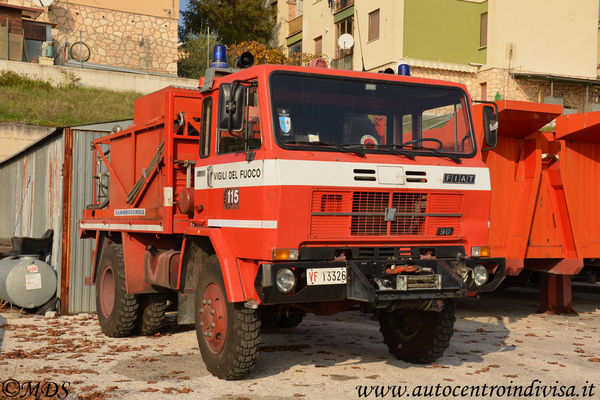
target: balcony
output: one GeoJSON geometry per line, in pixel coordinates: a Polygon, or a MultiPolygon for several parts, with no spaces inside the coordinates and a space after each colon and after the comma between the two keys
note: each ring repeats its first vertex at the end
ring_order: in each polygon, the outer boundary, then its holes
{"type": "Polygon", "coordinates": [[[298,17],[297,17],[289,22],[289,28],[288,37],[291,36],[296,33],[302,31],[303,20],[303,16],[302,15],[298,17]]]}
{"type": "Polygon", "coordinates": [[[337,12],[341,10],[354,4],[354,0],[335,0],[335,8],[334,12],[337,12]]]}
{"type": "Polygon", "coordinates": [[[332,60],[331,64],[333,69],[349,70],[353,70],[353,54],[351,53],[336,59],[332,60]]]}

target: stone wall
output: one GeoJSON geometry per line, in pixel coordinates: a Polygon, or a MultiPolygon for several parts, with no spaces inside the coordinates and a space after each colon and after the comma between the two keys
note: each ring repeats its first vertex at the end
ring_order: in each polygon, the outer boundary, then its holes
{"type": "Polygon", "coordinates": [[[491,69],[478,72],[478,79],[479,83],[486,82],[487,86],[488,100],[493,100],[496,95],[503,99],[537,102],[544,102],[544,98],[551,95],[563,98],[563,106],[566,108],[575,109],[581,112],[585,111],[586,99],[588,103],[598,102],[598,91],[592,87],[589,88],[586,96],[586,86],[584,83],[554,82],[553,86],[549,80],[517,79],[506,69],[491,69]]]}
{"type": "MultiPolygon", "coordinates": [[[[550,80],[517,79],[506,69],[495,68],[482,70],[475,72],[446,70],[438,68],[411,66],[411,76],[431,79],[435,79],[460,83],[466,86],[471,97],[476,100],[483,100],[482,86],[485,82],[486,92],[486,100],[491,101],[498,96],[504,100],[514,100],[544,103],[544,98],[550,95],[552,91],[554,97],[562,97],[564,108],[576,109],[580,112],[588,111],[585,109],[586,99],[586,85],[581,83],[554,82],[552,90],[550,80]]],[[[587,92],[587,103],[598,103],[600,99],[600,87],[590,87],[587,92]]],[[[395,63],[378,68],[383,69],[387,67],[395,68],[395,63]]]]}
{"type": "MultiPolygon", "coordinates": [[[[80,40],[80,34],[84,43],[90,48],[89,62],[156,73],[177,74],[177,46],[178,42],[177,29],[177,19],[132,13],[74,4],[66,1],[55,1],[36,21],[53,23],[52,35],[55,43],[57,60],[64,61],[64,54],[69,54],[68,48],[80,40]]],[[[8,0],[9,3],[31,7],[33,4],[32,0],[8,0]]]]}

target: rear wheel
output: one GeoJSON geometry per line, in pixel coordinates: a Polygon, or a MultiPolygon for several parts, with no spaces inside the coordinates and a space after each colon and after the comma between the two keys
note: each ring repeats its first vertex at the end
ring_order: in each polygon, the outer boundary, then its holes
{"type": "Polygon", "coordinates": [[[230,380],[244,378],[254,366],[258,353],[258,348],[260,341],[260,323],[256,310],[244,308],[242,304],[229,303],[227,299],[218,258],[214,254],[203,258],[203,264],[200,269],[196,291],[195,306],[195,319],[197,338],[201,354],[208,371],[220,378],[230,380]]]}
{"type": "Polygon", "coordinates": [[[96,304],[100,326],[103,333],[108,336],[113,337],[123,337],[131,335],[135,325],[139,305],[136,296],[132,294],[127,294],[125,282],[125,273],[123,257],[122,245],[114,244],[104,250],[102,254],[96,280],[96,304]]]}
{"type": "Polygon", "coordinates": [[[163,294],[146,294],[141,297],[140,302],[139,315],[135,327],[135,332],[140,335],[144,335],[148,336],[153,335],[160,330],[164,322],[167,305],[167,296],[163,294]]]}
{"type": "Polygon", "coordinates": [[[443,355],[449,344],[452,336],[455,319],[455,300],[445,300],[444,309],[440,312],[413,310],[396,310],[392,312],[379,311],[378,315],[380,330],[384,338],[384,342],[388,347],[389,351],[399,359],[410,362],[423,364],[433,362],[443,355]]]}

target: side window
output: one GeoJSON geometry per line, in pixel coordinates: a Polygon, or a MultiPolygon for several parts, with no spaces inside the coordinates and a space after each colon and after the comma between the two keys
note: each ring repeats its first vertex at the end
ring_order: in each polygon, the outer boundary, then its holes
{"type": "Polygon", "coordinates": [[[246,124],[249,150],[258,150],[261,146],[261,136],[258,99],[257,88],[253,86],[248,89],[248,107],[246,124]]]}
{"type": "Polygon", "coordinates": [[[209,98],[205,98],[202,104],[202,121],[200,139],[200,157],[207,157],[210,152],[210,140],[212,117],[212,98],[208,97],[209,98]]]}
{"type": "Polygon", "coordinates": [[[261,146],[261,136],[257,88],[253,86],[248,87],[245,114],[243,125],[241,132],[229,132],[226,130],[219,130],[218,151],[220,154],[236,152],[241,152],[249,150],[258,150],[261,146]]]}
{"type": "Polygon", "coordinates": [[[432,147],[450,151],[472,151],[471,135],[469,133],[468,124],[462,104],[459,103],[425,110],[422,115],[422,138],[433,140],[429,144],[422,143],[423,147],[432,147]],[[435,139],[439,144],[432,143],[435,139]]]}

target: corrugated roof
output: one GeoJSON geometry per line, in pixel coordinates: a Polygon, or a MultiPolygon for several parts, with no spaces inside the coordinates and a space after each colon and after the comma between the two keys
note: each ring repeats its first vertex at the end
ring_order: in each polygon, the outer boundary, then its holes
{"type": "MultiPolygon", "coordinates": [[[[66,127],[57,127],[55,130],[41,137],[37,140],[0,162],[0,169],[6,164],[41,145],[55,136],[61,134],[66,127]]],[[[76,130],[101,131],[110,132],[114,126],[118,126],[124,129],[133,124],[133,120],[129,119],[128,120],[112,121],[95,124],[76,126],[69,128],[76,130]]]]}

